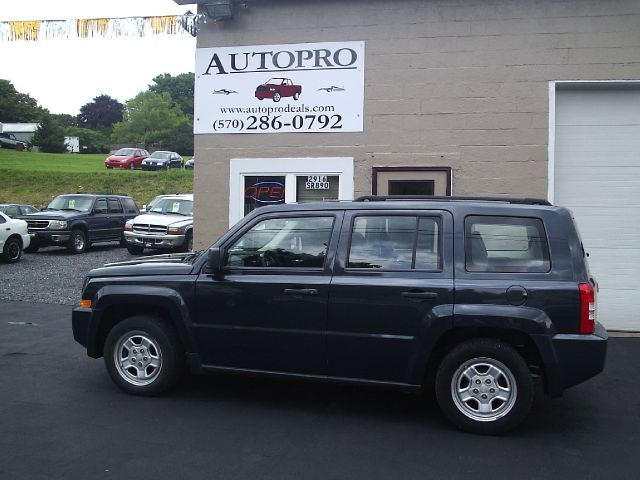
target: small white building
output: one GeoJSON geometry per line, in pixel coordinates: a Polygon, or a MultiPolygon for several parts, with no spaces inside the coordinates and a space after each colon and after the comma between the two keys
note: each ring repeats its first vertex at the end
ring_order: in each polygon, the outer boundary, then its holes
{"type": "Polygon", "coordinates": [[[33,136],[39,125],[38,123],[0,123],[0,133],[13,133],[17,140],[24,142],[30,142],[33,136]]]}

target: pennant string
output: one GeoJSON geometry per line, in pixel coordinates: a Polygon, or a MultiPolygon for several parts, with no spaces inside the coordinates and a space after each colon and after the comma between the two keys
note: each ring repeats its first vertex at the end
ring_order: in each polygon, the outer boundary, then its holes
{"type": "Polygon", "coordinates": [[[0,41],[33,41],[75,37],[80,39],[95,38],[142,37],[148,35],[175,35],[187,33],[196,36],[199,25],[207,20],[204,14],[193,15],[190,11],[183,15],[154,16],[146,17],[98,18],[89,19],[55,20],[5,21],[0,22],[0,41]]]}

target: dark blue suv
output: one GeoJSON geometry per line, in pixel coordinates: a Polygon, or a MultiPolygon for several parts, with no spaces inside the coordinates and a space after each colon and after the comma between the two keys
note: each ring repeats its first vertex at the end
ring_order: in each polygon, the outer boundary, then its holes
{"type": "Polygon", "coordinates": [[[595,282],[588,270],[586,256],[570,212],[538,200],[368,197],[351,202],[330,202],[258,208],[218,240],[207,252],[135,260],[90,271],[83,290],[81,307],[73,311],[73,334],[92,357],[104,357],[108,372],[119,387],[133,394],[154,395],[174,386],[186,361],[192,372],[231,372],[376,385],[414,391],[433,387],[442,412],[455,424],[466,431],[491,434],[504,432],[523,422],[532,405],[535,380],[540,379],[548,395],[559,396],[564,389],[597,375],[604,367],[608,334],[595,318],[595,282]]]}
{"type": "Polygon", "coordinates": [[[120,241],[122,246],[126,245],[123,232],[125,223],[139,214],[138,208],[131,197],[119,195],[91,194],[71,194],[57,196],[46,208],[37,213],[27,215],[20,217],[28,223],[28,231],[31,237],[31,244],[25,251],[29,253],[35,252],[42,246],[64,246],[72,253],[84,253],[92,243],[110,241],[120,241]]]}

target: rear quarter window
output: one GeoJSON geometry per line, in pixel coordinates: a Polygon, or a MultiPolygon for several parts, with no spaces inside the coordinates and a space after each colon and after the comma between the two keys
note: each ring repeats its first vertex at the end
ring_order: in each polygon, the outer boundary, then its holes
{"type": "Polygon", "coordinates": [[[467,271],[474,272],[519,273],[545,273],[550,271],[550,264],[548,242],[543,223],[539,218],[496,216],[470,216],[465,219],[465,266],[467,271]]]}

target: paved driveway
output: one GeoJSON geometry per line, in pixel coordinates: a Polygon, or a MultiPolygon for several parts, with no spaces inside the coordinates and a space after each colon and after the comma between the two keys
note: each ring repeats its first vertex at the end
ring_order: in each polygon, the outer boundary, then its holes
{"type": "Polygon", "coordinates": [[[38,479],[196,479],[207,480],[234,479],[466,479],[637,479],[640,459],[640,338],[612,338],[607,368],[602,375],[567,392],[562,399],[539,398],[526,425],[507,436],[494,438],[469,435],[452,429],[432,402],[423,397],[373,389],[293,383],[218,376],[190,378],[172,395],[160,398],[139,398],[120,393],[108,378],[101,360],[88,359],[83,348],[71,339],[70,306],[11,302],[0,302],[0,479],[38,479]]]}

